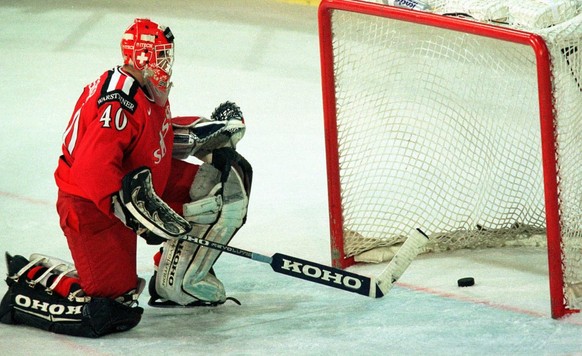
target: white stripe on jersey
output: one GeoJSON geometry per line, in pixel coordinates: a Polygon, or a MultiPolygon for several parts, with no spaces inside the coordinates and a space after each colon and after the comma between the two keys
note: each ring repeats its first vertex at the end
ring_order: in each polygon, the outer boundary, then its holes
{"type": "Polygon", "coordinates": [[[108,86],[107,91],[108,93],[116,90],[116,88],[121,77],[121,73],[117,70],[115,70],[112,75],[108,86]]]}
{"type": "Polygon", "coordinates": [[[126,76],[125,81],[123,85],[122,90],[125,94],[129,95],[130,94],[130,90],[133,84],[134,84],[134,80],[132,77],[128,76],[126,76]]]}
{"type": "Polygon", "coordinates": [[[131,88],[135,81],[133,78],[127,75],[123,75],[117,68],[113,73],[110,80],[109,84],[107,88],[107,92],[110,92],[121,89],[126,95],[129,95],[131,88]],[[118,87],[122,84],[121,88],[118,87]],[[122,83],[119,82],[122,81],[122,83]]]}

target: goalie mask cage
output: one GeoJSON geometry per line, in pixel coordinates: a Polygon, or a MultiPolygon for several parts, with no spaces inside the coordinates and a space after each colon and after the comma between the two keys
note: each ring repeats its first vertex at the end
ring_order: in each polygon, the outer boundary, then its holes
{"type": "Polygon", "coordinates": [[[413,228],[421,227],[431,238],[426,251],[523,245],[547,245],[552,317],[557,318],[577,311],[582,300],[582,33],[580,16],[533,32],[514,27],[352,0],[323,0],[319,8],[319,23],[332,256],[334,266],[344,268],[354,263],[354,256],[366,251],[400,243],[413,228]]]}

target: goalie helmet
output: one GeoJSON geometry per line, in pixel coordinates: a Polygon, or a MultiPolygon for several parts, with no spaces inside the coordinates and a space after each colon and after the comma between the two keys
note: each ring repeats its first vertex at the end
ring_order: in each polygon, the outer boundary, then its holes
{"type": "Polygon", "coordinates": [[[145,80],[145,85],[150,94],[158,105],[163,106],[166,102],[172,82],[171,84],[170,80],[174,56],[174,37],[170,29],[167,27],[159,25],[148,19],[138,19],[134,20],[133,24],[129,26],[123,35],[121,42],[121,47],[124,64],[132,65],[136,69],[142,72],[145,80]]]}

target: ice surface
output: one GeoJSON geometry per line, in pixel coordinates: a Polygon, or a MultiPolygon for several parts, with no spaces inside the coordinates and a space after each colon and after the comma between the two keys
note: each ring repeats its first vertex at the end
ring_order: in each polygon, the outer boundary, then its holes
{"type": "MultiPolygon", "coordinates": [[[[265,254],[280,252],[322,263],[329,263],[327,204],[316,16],[316,7],[258,0],[222,1],[166,1],[157,5],[131,0],[115,2],[42,1],[22,0],[0,3],[0,60],[2,115],[0,122],[0,210],[0,250],[27,256],[39,252],[71,260],[54,207],[56,190],[52,175],[59,155],[61,136],[82,87],[119,62],[119,36],[134,17],[148,16],[171,27],[176,37],[176,60],[171,97],[174,115],[208,114],[222,101],[235,100],[242,108],[249,128],[238,149],[253,163],[255,174],[248,223],[237,236],[232,245],[265,254]]],[[[0,324],[0,354],[25,355],[120,355],[237,354],[241,355],[416,354],[570,355],[582,352],[582,318],[578,315],[557,321],[550,318],[545,251],[522,249],[518,250],[461,251],[444,255],[424,256],[414,261],[399,283],[384,299],[374,300],[276,274],[267,265],[224,254],[215,267],[229,294],[241,300],[242,307],[231,303],[212,309],[158,309],[147,307],[147,292],[140,299],[146,310],[141,323],[132,331],[94,340],[57,335],[34,329],[0,324]],[[469,288],[456,288],[457,278],[475,276],[476,286],[469,288]]],[[[153,271],[151,258],[156,248],[140,242],[137,272],[148,280],[153,271]]],[[[369,274],[381,267],[359,267],[369,274]]],[[[0,262],[0,274],[4,276],[7,268],[0,262]]],[[[6,285],[0,282],[0,295],[6,291],[6,285]]]]}

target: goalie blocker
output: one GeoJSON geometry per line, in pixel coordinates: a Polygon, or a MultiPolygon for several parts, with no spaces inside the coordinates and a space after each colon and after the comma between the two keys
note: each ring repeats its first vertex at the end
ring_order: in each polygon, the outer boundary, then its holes
{"type": "Polygon", "coordinates": [[[122,187],[118,194],[114,195],[112,200],[114,213],[125,225],[147,240],[159,243],[162,242],[159,238],[168,239],[176,238],[185,234],[190,230],[190,223],[183,218],[173,210],[155,193],[152,182],[151,170],[147,167],[140,167],[129,173],[122,179],[122,187]]]}

